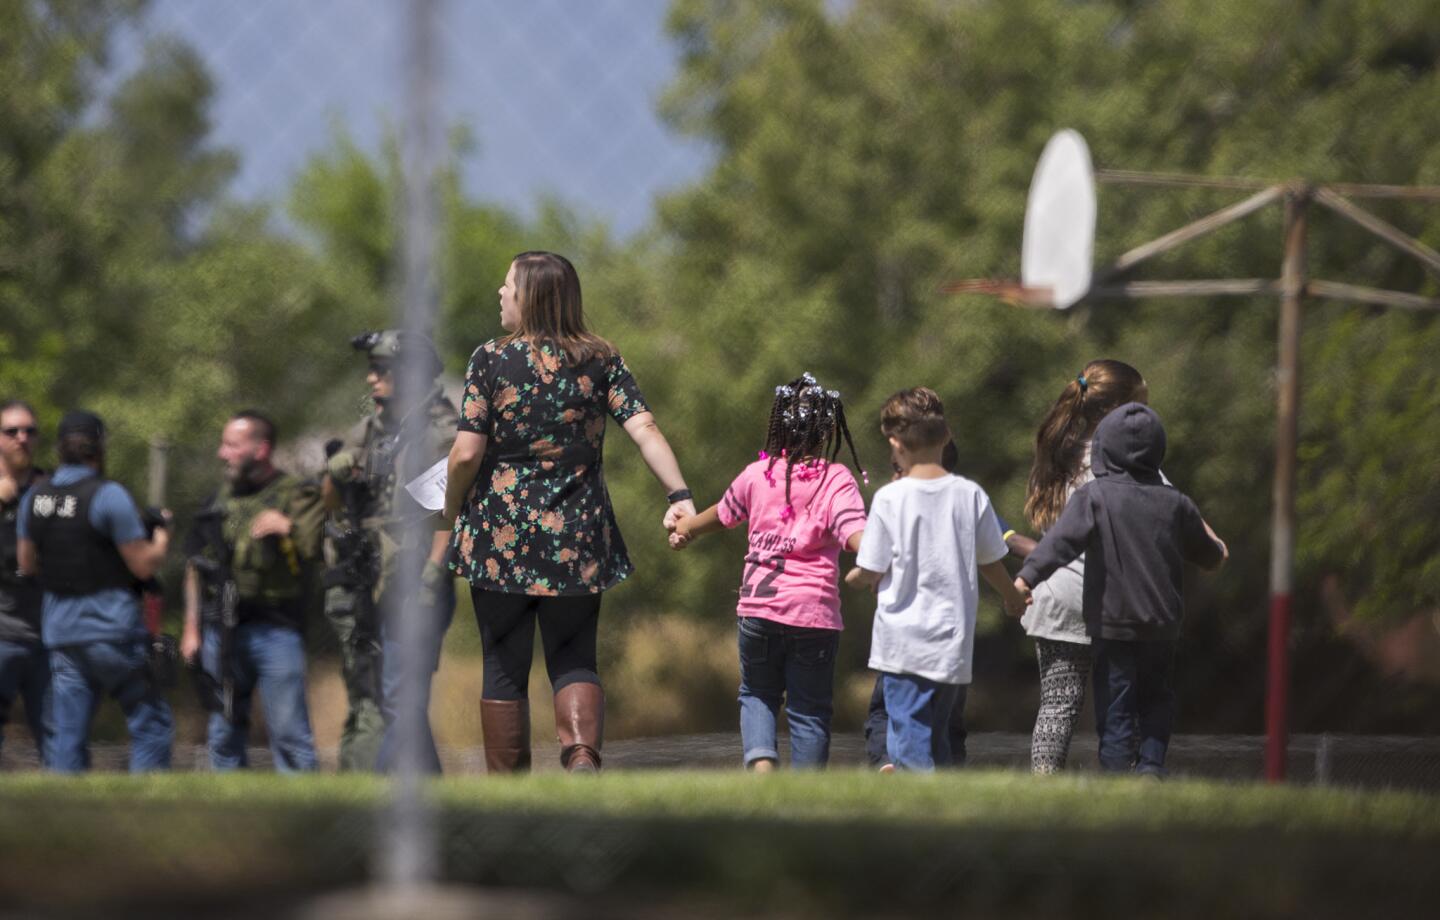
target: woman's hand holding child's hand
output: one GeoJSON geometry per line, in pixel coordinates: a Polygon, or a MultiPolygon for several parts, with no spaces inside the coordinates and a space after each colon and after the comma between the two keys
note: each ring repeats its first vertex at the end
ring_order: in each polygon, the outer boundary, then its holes
{"type": "Polygon", "coordinates": [[[690,533],[690,526],[694,518],[694,512],[687,514],[682,511],[667,520],[667,527],[670,531],[668,540],[671,549],[677,551],[685,549],[693,539],[690,533]]]}

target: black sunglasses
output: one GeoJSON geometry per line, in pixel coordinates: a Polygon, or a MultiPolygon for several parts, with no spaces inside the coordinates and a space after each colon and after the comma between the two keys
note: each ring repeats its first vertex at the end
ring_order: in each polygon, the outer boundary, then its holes
{"type": "Polygon", "coordinates": [[[10,427],[0,428],[0,432],[9,437],[16,437],[22,433],[27,434],[30,438],[38,437],[39,428],[35,426],[14,426],[10,427]]]}

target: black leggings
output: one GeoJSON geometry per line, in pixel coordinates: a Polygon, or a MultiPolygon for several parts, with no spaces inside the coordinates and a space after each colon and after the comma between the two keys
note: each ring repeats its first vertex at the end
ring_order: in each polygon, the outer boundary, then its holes
{"type": "Polygon", "coordinates": [[[596,643],[601,594],[570,596],[534,596],[472,589],[472,597],[483,648],[483,698],[495,700],[522,700],[528,697],[529,672],[533,658],[535,626],[538,618],[546,666],[553,692],[575,683],[599,683],[596,658],[596,643]]]}

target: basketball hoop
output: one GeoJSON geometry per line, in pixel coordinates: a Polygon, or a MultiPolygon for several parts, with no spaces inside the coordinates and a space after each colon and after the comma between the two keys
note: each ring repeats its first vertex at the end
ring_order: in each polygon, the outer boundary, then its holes
{"type": "Polygon", "coordinates": [[[946,284],[940,290],[947,294],[989,294],[1015,306],[1067,309],[1083,298],[1090,290],[1096,221],[1095,179],[1088,147],[1078,131],[1065,129],[1052,136],[1039,159],[1029,189],[1024,225],[1020,279],[974,279],[946,284]]]}
{"type": "Polygon", "coordinates": [[[1052,305],[1058,309],[1067,309],[1085,296],[1090,289],[1096,221],[1096,199],[1095,180],[1088,146],[1078,132],[1067,129],[1056,133],[1047,144],[1037,165],[1028,194],[1022,245],[1021,283],[1026,289],[1049,288],[1053,292],[1052,305]]]}
{"type": "Polygon", "coordinates": [[[973,279],[943,284],[939,291],[949,294],[980,294],[995,297],[1013,306],[1044,309],[1054,306],[1053,290],[1047,287],[1035,288],[1027,287],[1014,279],[973,279]]]}

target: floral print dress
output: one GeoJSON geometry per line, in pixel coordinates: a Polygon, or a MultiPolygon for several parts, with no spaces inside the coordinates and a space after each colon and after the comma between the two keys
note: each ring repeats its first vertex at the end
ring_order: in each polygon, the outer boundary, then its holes
{"type": "Polygon", "coordinates": [[[602,458],[607,415],[621,424],[649,408],[622,357],[595,358],[574,367],[566,366],[563,353],[546,344],[533,348],[527,341],[499,339],[487,342],[475,351],[468,366],[458,430],[488,437],[482,466],[451,535],[451,568],[477,589],[535,595],[574,595],[598,593],[618,583],[633,571],[604,482],[602,458]]]}

